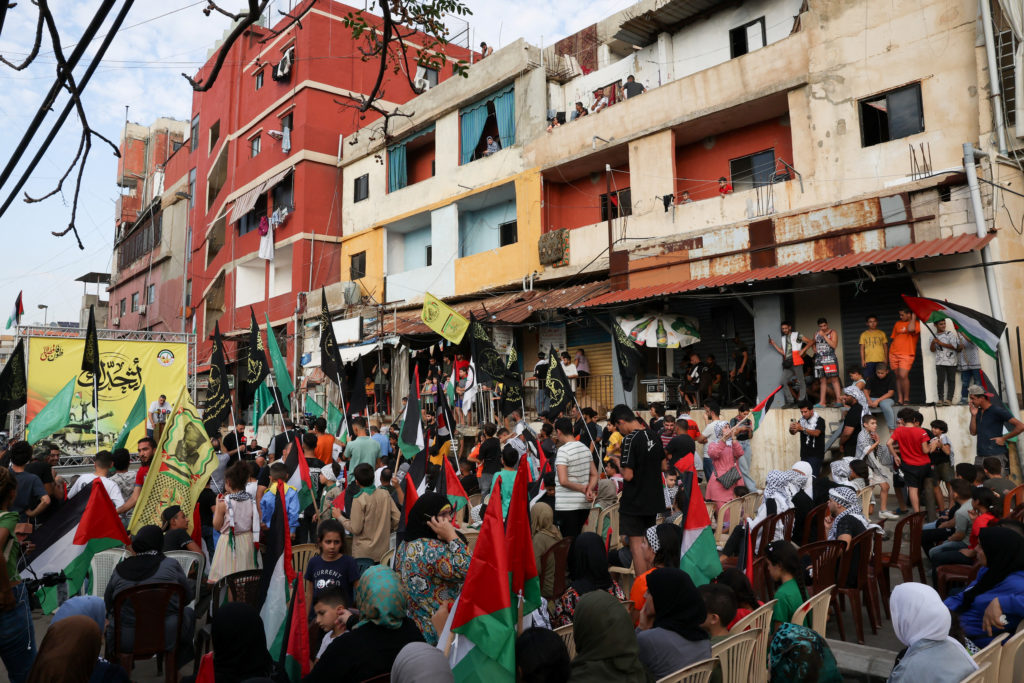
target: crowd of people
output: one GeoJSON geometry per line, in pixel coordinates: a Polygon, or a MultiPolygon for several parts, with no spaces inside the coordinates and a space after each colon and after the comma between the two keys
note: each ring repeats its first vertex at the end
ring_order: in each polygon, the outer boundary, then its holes
{"type": "MultiPolygon", "coordinates": [[[[921,539],[933,574],[945,565],[973,565],[977,571],[962,592],[941,596],[925,582],[898,585],[890,597],[893,627],[905,647],[890,680],[958,681],[975,669],[969,653],[1024,621],[1024,525],[1013,517],[1002,519],[1002,497],[1015,486],[1008,478],[1006,438],[1024,430],[982,387],[970,386],[972,431],[979,435],[978,465],[955,462],[946,426],[905,405],[892,415],[891,435],[883,442],[873,410],[892,398],[876,392],[890,371],[873,334],[862,338],[863,366],[849,373],[851,384],[839,389],[835,357],[836,335],[823,320],[813,341],[784,324],[782,344],[772,341],[792,371],[805,343],[813,349],[823,403],[827,383],[848,413],[828,450],[826,425],[793,372],[801,414],[788,428],[800,442],[800,459],[791,469],[770,471],[762,483],[751,475],[753,420],[747,404],[730,420],[723,419],[710,382],[696,385],[704,427],[685,409],[674,415],[655,404],[643,415],[623,404],[602,415],[592,409],[542,410],[537,433],[517,410],[466,439],[427,404],[419,415],[427,448],[423,492],[407,505],[405,479],[416,475],[397,445],[407,415],[401,413],[388,425],[358,417],[349,421],[349,441],[340,443],[319,417],[307,432],[288,420],[264,448],[245,436],[245,423],[212,441],[220,463],[198,502],[199,534],[189,534],[189,514],[175,506],[162,511],[162,526],[146,525],[132,537],[129,555],[116,566],[102,595],[74,596],[60,608],[37,651],[30,594],[21,575],[23,544],[33,525],[45,527],[47,510],[83,494],[97,478],[125,520],[136,503],[156,446],[149,436],[137,443],[142,468],[130,474],[126,452],[98,453],[93,471],[70,484],[53,469],[60,451],[13,442],[2,456],[0,472],[0,541],[7,563],[0,582],[0,656],[12,681],[126,680],[127,674],[111,664],[115,601],[125,589],[149,583],[179,583],[189,604],[196,584],[166,552],[177,549],[204,552],[210,556],[202,594],[231,574],[261,567],[261,542],[283,500],[293,541],[318,546],[302,573],[309,612],[309,681],[366,680],[388,673],[393,681],[452,680],[444,627],[473,563],[473,535],[492,504],[507,518],[517,476],[527,476],[533,548],[544,600],[516,642],[516,676],[523,681],[655,680],[706,658],[734,624],[762,604],[743,568],[734,568],[748,530],[774,515],[795,511],[791,535],[782,530],[753,552],[764,556],[775,599],[767,664],[772,681],[840,681],[836,660],[821,634],[791,621],[813,585],[801,546],[826,538],[851,548],[862,533],[884,533],[885,523],[922,509],[926,494],[934,497],[939,515],[928,523],[921,539]],[[752,518],[727,520],[729,537],[719,550],[723,571],[701,586],[683,569],[686,498],[696,485],[716,509],[752,492],[762,495],[752,518]],[[285,464],[292,449],[300,449],[313,481],[313,503],[303,507],[285,464]],[[436,490],[448,459],[456,464],[469,511],[436,490]],[[805,520],[819,506],[827,505],[822,537],[805,537],[805,520]],[[573,626],[574,657],[551,628],[573,626]],[[566,574],[559,577],[553,557],[567,538],[566,574]],[[69,656],[82,665],[72,678],[54,660],[69,656]],[[879,504],[864,508],[862,488],[877,485],[879,504]],[[617,506],[617,527],[604,513],[617,506]]],[[[259,612],[252,605],[229,601],[216,607],[211,624],[213,680],[285,680],[268,648],[259,612]]],[[[194,658],[193,637],[200,614],[168,604],[165,643],[180,666],[194,658]]],[[[121,649],[131,648],[135,617],[129,604],[118,617],[121,649]]],[[[740,347],[732,379],[750,372],[752,357],[740,347]]],[[[586,365],[566,355],[583,390],[586,365]]],[[[910,367],[893,348],[894,368],[910,367]]],[[[954,345],[958,340],[937,334],[936,343],[954,345]]],[[[443,391],[436,379],[425,374],[434,391],[443,391]]]]}

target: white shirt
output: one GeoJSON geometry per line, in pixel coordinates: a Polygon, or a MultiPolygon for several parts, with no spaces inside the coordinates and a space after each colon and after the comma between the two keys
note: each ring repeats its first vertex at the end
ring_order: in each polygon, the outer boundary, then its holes
{"type": "Polygon", "coordinates": [[[590,107],[590,112],[595,113],[600,110],[608,106],[609,102],[607,96],[602,96],[600,99],[592,103],[590,107]]]}
{"type": "MultiPolygon", "coordinates": [[[[100,477],[102,483],[115,507],[119,507],[124,504],[124,499],[118,486],[110,479],[106,477],[100,477]]],[[[90,486],[97,477],[95,474],[82,474],[76,481],[68,493],[68,499],[72,498],[84,489],[90,486]]]]}
{"type": "Polygon", "coordinates": [[[555,504],[557,511],[564,511],[586,509],[591,506],[584,493],[563,487],[557,472],[557,467],[566,465],[568,481],[585,487],[589,483],[590,467],[594,461],[587,446],[577,441],[569,441],[558,448],[555,461],[556,471],[555,504]]]}
{"type": "Polygon", "coordinates": [[[152,419],[152,414],[157,414],[157,421],[160,423],[164,423],[171,408],[169,403],[165,402],[162,405],[158,399],[150,404],[147,416],[147,429],[153,429],[154,425],[152,419]]]}

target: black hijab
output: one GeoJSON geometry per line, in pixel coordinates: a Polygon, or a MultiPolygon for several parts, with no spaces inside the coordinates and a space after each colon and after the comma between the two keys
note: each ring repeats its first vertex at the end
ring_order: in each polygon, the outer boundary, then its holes
{"type": "Polygon", "coordinates": [[[689,641],[707,640],[710,636],[700,627],[708,615],[702,598],[691,578],[685,571],[677,568],[661,568],[653,571],[647,575],[647,588],[655,610],[654,627],[673,631],[689,641]]]}
{"type": "Polygon", "coordinates": [[[273,662],[265,644],[264,625],[258,611],[248,603],[230,602],[223,605],[216,610],[211,629],[213,645],[213,664],[216,683],[238,683],[250,679],[270,676],[273,672],[273,662]]]}
{"type": "Polygon", "coordinates": [[[405,538],[407,542],[419,539],[438,539],[437,534],[428,526],[428,520],[438,515],[446,507],[451,507],[447,497],[435,492],[427,492],[420,496],[411,509],[406,527],[405,538]]]}
{"type": "Polygon", "coordinates": [[[139,529],[132,541],[132,549],[136,554],[121,561],[116,567],[117,573],[126,580],[136,582],[146,580],[154,574],[165,557],[162,551],[163,547],[163,533],[157,525],[146,525],[139,529]]]}
{"type": "Polygon", "coordinates": [[[612,585],[612,580],[608,570],[607,552],[603,541],[600,536],[593,532],[585,532],[577,536],[573,541],[570,548],[568,562],[568,568],[573,587],[579,595],[598,590],[608,590],[612,585]]]}
{"type": "Polygon", "coordinates": [[[962,604],[958,612],[962,612],[970,608],[976,596],[987,592],[1003,581],[1012,573],[1024,570],[1024,536],[1009,527],[991,526],[980,530],[979,541],[986,558],[986,570],[972,587],[964,591],[962,604]]]}

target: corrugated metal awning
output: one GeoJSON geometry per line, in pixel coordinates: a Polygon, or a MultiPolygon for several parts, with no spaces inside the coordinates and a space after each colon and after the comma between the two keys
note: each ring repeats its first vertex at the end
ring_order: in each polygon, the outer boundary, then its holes
{"type": "Polygon", "coordinates": [[[239,221],[244,215],[253,210],[257,201],[262,194],[273,188],[287,177],[294,169],[290,167],[272,176],[267,180],[255,186],[250,190],[236,199],[230,215],[229,222],[232,223],[239,221]]]}
{"type": "MultiPolygon", "coordinates": [[[[449,305],[466,318],[474,316],[478,321],[495,324],[512,324],[525,322],[534,312],[571,308],[583,301],[608,291],[609,285],[606,281],[585,284],[548,290],[516,291],[449,305]]],[[[398,313],[397,321],[388,316],[382,324],[386,334],[419,335],[436,334],[422,322],[419,310],[398,313]]]]}
{"type": "Polygon", "coordinates": [[[577,308],[611,305],[651,299],[673,294],[732,285],[787,278],[806,274],[835,271],[856,268],[861,266],[894,263],[938,256],[967,253],[983,248],[995,237],[995,233],[990,233],[982,237],[972,234],[926,241],[893,248],[846,254],[838,257],[756,269],[680,282],[667,282],[663,284],[610,292],[593,297],[578,305],[577,308]]]}

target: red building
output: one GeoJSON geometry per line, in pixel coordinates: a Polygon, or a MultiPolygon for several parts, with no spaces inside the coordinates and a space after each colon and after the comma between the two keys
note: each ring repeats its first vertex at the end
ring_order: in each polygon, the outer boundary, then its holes
{"type": "MultiPolygon", "coordinates": [[[[373,123],[378,116],[372,112],[363,115],[339,102],[354,104],[373,87],[380,64],[376,58],[361,60],[366,37],[354,38],[342,20],[356,9],[328,0],[306,0],[291,12],[301,18],[301,27],[284,18],[271,29],[253,25],[232,46],[212,89],[194,94],[187,142],[167,163],[167,178],[182,181],[183,192],[175,195],[187,202],[188,258],[185,267],[186,283],[166,283],[168,291],[178,288],[177,311],[184,296],[188,328],[198,335],[198,370],[201,376],[209,361],[210,337],[217,322],[225,339],[229,365],[238,359],[246,330],[251,306],[262,326],[268,316],[294,374],[296,308],[303,306],[304,293],[338,280],[341,231],[341,178],[338,164],[341,137],[373,123]],[[272,241],[273,256],[266,249],[272,241]]],[[[404,75],[395,75],[389,67],[378,104],[386,109],[416,96],[404,75]]],[[[450,65],[440,71],[416,74],[436,83],[454,74],[450,65]]],[[[469,59],[467,49],[450,46],[445,49],[452,59],[469,59]]],[[[213,67],[213,56],[194,78],[204,82],[213,67]]],[[[420,33],[407,40],[414,61],[416,42],[426,40],[420,33]]],[[[166,206],[177,198],[165,198],[166,206]]]]}

